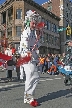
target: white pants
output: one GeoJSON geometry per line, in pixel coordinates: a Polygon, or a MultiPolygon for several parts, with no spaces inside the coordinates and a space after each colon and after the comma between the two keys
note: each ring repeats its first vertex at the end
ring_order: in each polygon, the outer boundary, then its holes
{"type": "Polygon", "coordinates": [[[36,68],[36,63],[31,62],[33,63],[30,62],[27,64],[22,65],[24,66],[24,70],[26,75],[25,87],[25,91],[24,94],[34,95],[34,92],[40,77],[39,76],[39,75],[36,68]]]}
{"type": "Polygon", "coordinates": [[[22,68],[24,68],[21,64],[20,69],[20,79],[24,80],[23,79],[24,75],[24,69],[22,68]]]}

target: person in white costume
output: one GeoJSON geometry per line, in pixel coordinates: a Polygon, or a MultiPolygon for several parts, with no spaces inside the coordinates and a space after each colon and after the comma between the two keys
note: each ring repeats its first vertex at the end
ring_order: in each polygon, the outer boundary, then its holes
{"type": "Polygon", "coordinates": [[[20,47],[19,52],[20,53],[22,57],[24,57],[30,53],[31,58],[32,58],[30,62],[29,60],[29,62],[22,65],[21,66],[21,71],[20,69],[21,73],[22,76],[23,69],[22,71],[23,68],[22,67],[24,67],[25,74],[26,76],[25,86],[24,99],[24,103],[28,103],[32,105],[33,106],[35,106],[35,103],[37,106],[37,101],[33,99],[35,98],[33,97],[34,95],[35,89],[39,81],[39,77],[40,78],[38,73],[37,70],[36,64],[38,61],[37,62],[37,57],[39,53],[38,47],[39,49],[40,45],[38,40],[37,42],[38,29],[37,31],[36,28],[35,29],[37,22],[38,24],[39,19],[37,18],[39,18],[39,14],[38,14],[34,11],[29,10],[26,14],[28,15],[24,17],[26,18],[25,19],[24,23],[25,27],[23,33],[21,35],[20,47]],[[32,52],[33,47],[35,47],[33,51],[32,52]]]}

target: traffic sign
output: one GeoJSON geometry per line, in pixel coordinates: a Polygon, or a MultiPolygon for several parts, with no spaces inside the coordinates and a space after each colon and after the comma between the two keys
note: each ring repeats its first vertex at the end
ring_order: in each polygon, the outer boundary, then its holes
{"type": "Polygon", "coordinates": [[[61,29],[57,29],[57,31],[63,31],[67,29],[65,28],[59,28],[61,29]]]}

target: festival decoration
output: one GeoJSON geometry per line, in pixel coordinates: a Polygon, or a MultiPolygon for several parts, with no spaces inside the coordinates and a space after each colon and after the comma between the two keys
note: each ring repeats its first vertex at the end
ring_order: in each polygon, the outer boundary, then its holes
{"type": "Polygon", "coordinates": [[[10,60],[11,58],[12,60],[12,57],[4,54],[2,53],[0,53],[0,59],[2,59],[6,61],[10,60]]]}

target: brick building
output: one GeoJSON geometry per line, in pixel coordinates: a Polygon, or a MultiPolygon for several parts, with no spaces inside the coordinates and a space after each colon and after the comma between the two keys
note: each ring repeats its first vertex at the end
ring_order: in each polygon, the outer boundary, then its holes
{"type": "MultiPolygon", "coordinates": [[[[59,22],[59,28],[66,28],[68,25],[69,23],[69,25],[72,29],[72,2],[69,0],[48,0],[48,2],[43,3],[42,6],[43,7],[49,11],[53,13],[57,16],[61,18],[61,20],[59,22]]],[[[66,30],[59,32],[61,39],[61,52],[62,54],[65,50],[64,42],[70,37],[71,38],[72,38],[72,34],[68,37],[66,33],[66,30]]]]}
{"type": "Polygon", "coordinates": [[[41,41],[41,45],[40,50],[41,53],[46,53],[50,52],[55,53],[59,53],[60,51],[60,38],[59,34],[57,30],[59,25],[60,18],[51,12],[48,11],[44,8],[38,4],[31,0],[8,0],[2,4],[0,8],[0,39],[4,34],[4,33],[7,35],[5,36],[9,38],[9,42],[14,42],[16,49],[19,45],[21,33],[23,31],[24,27],[23,23],[26,11],[29,10],[34,10],[38,12],[42,17],[41,20],[45,22],[47,26],[46,30],[45,28],[44,31],[43,41],[41,41]]]}

